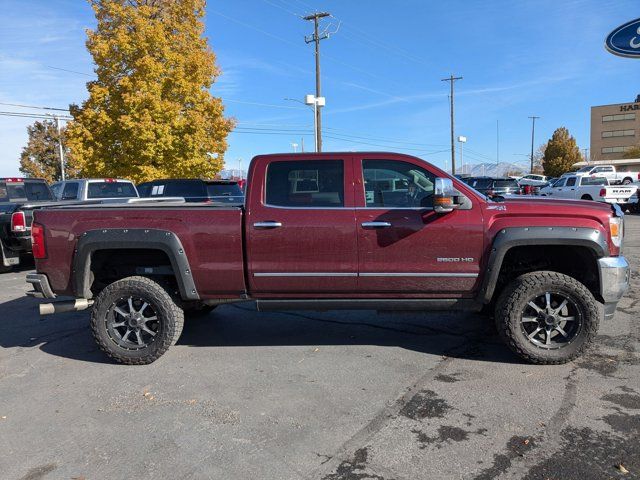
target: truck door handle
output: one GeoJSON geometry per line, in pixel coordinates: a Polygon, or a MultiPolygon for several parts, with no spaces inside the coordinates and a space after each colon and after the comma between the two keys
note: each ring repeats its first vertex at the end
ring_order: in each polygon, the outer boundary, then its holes
{"type": "Polygon", "coordinates": [[[392,224],[388,222],[376,221],[378,222],[375,221],[371,222],[364,222],[361,224],[362,228],[387,228],[392,226],[392,224]]]}
{"type": "Polygon", "coordinates": [[[270,229],[282,227],[282,223],[281,222],[273,221],[265,221],[261,222],[257,222],[253,224],[254,228],[265,229],[270,229]]]}

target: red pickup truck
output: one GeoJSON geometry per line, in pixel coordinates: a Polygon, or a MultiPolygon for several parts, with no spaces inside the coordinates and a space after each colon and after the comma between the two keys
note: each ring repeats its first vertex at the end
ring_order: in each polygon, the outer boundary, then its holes
{"type": "Polygon", "coordinates": [[[305,309],[436,310],[458,309],[493,312],[499,333],[514,352],[530,362],[545,364],[563,363],[580,355],[594,339],[601,316],[612,318],[617,303],[628,288],[629,267],[621,252],[623,240],[623,214],[617,207],[593,202],[525,198],[489,199],[449,174],[415,157],[391,153],[346,153],[264,155],[255,157],[250,165],[245,207],[190,203],[162,203],[52,207],[36,211],[32,234],[37,271],[26,278],[35,288],[33,295],[48,298],[71,296],[76,299],[40,305],[41,314],[91,308],[91,325],[97,343],[110,356],[121,363],[146,364],[158,359],[180,336],[186,311],[211,309],[224,303],[254,300],[259,310],[305,309]]]}

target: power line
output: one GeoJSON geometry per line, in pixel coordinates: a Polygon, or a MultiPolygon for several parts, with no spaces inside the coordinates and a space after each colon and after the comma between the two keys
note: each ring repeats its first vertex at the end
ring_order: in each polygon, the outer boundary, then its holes
{"type": "Polygon", "coordinates": [[[95,75],[89,74],[88,73],[71,70],[58,67],[50,66],[47,65],[46,67],[52,69],[66,72],[71,73],[82,75],[84,76],[95,77],[95,75]]]}
{"type": "Polygon", "coordinates": [[[67,112],[70,110],[66,109],[51,107],[38,106],[19,104],[0,102],[0,105],[11,106],[26,108],[37,109],[48,110],[63,111],[67,112]]]}

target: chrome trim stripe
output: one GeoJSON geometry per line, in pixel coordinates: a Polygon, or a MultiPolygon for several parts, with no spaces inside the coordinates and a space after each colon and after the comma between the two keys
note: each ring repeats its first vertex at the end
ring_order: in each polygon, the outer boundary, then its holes
{"type": "Polygon", "coordinates": [[[478,277],[478,273],[461,273],[453,272],[431,273],[414,273],[410,272],[404,273],[398,273],[394,272],[390,273],[357,273],[335,272],[336,273],[328,272],[261,272],[252,274],[256,277],[359,277],[426,277],[430,278],[439,277],[470,278],[474,278],[478,277]]]}
{"type": "Polygon", "coordinates": [[[342,272],[290,272],[292,273],[286,272],[261,272],[252,274],[256,277],[357,277],[358,273],[342,272]]]}
{"type": "Polygon", "coordinates": [[[427,273],[417,273],[409,272],[405,273],[401,272],[381,273],[370,273],[367,272],[363,273],[359,273],[359,277],[450,277],[473,278],[478,277],[478,273],[465,273],[449,272],[427,273]]]}

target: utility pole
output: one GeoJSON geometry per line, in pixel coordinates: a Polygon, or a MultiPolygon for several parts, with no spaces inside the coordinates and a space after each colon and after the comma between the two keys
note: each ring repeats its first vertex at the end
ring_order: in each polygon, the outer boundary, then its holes
{"type": "Polygon", "coordinates": [[[588,155],[587,153],[589,149],[588,148],[584,148],[583,150],[584,154],[583,152],[584,159],[587,164],[589,163],[588,155]]]}
{"type": "Polygon", "coordinates": [[[55,122],[58,135],[58,140],[59,152],[61,172],[61,180],[64,181],[65,179],[65,168],[64,153],[63,149],[61,131],[59,123],[59,119],[57,115],[53,115],[55,122]]]}
{"type": "Polygon", "coordinates": [[[533,173],[534,163],[534,145],[535,125],[535,120],[541,118],[537,116],[529,116],[528,118],[532,119],[532,129],[531,144],[530,165],[530,173],[533,173]]]}
{"type": "Polygon", "coordinates": [[[464,77],[455,77],[452,75],[449,76],[451,77],[440,80],[450,82],[450,124],[451,130],[450,134],[451,138],[451,174],[455,176],[455,153],[454,130],[454,84],[456,80],[460,80],[464,77]]]}
{"type": "MultiPolygon", "coordinates": [[[[317,12],[310,15],[303,17],[303,19],[309,21],[314,20],[314,32],[310,37],[305,36],[305,43],[315,43],[315,72],[316,90],[315,97],[317,98],[321,97],[320,59],[320,41],[329,37],[328,32],[319,33],[319,19],[330,16],[330,13],[326,12],[317,12]]],[[[322,143],[321,130],[322,126],[321,121],[321,109],[316,107],[315,114],[316,121],[317,149],[318,152],[322,151],[322,143]]]]}
{"type": "Polygon", "coordinates": [[[498,174],[498,169],[500,161],[499,139],[499,120],[496,120],[496,159],[497,157],[496,164],[496,177],[498,174]]]}

